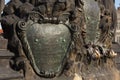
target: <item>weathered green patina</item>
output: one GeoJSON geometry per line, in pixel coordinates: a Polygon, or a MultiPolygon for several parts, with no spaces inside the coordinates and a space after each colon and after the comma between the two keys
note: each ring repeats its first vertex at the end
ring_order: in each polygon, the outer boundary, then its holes
{"type": "Polygon", "coordinates": [[[29,53],[26,53],[31,56],[29,57],[28,55],[29,60],[30,60],[32,65],[37,73],[42,76],[43,76],[47,75],[49,78],[49,75],[59,75],[61,73],[64,66],[65,61],[65,57],[67,56],[68,51],[71,39],[71,35],[69,30],[65,25],[61,24],[42,24],[34,23],[30,26],[26,26],[27,28],[26,33],[26,37],[28,42],[27,46],[29,46],[28,51],[29,49],[29,53]]]}
{"type": "Polygon", "coordinates": [[[84,7],[86,19],[86,42],[89,43],[95,43],[97,41],[100,34],[99,24],[100,20],[100,6],[99,8],[98,2],[97,2],[94,0],[84,0],[84,7]]]}

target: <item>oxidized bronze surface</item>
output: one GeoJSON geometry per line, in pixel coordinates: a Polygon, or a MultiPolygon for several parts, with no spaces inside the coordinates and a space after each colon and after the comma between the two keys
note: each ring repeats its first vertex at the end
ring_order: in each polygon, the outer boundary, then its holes
{"type": "MultiPolygon", "coordinates": [[[[33,23],[33,24],[29,26],[27,26],[26,25],[27,29],[25,33],[26,37],[28,41],[28,45],[26,46],[30,47],[28,48],[29,52],[28,50],[29,53],[25,53],[28,54],[28,57],[31,62],[32,65],[34,69],[37,73],[38,74],[41,76],[45,76],[47,75],[48,77],[52,77],[52,75],[59,75],[61,72],[64,66],[65,61],[68,51],[71,39],[71,35],[69,30],[65,25],[61,24],[52,24],[46,23],[48,24],[43,24],[33,23]],[[32,57],[29,57],[30,56],[32,57]]],[[[27,44],[27,42],[25,43],[27,44]]],[[[26,48],[25,50],[27,50],[26,48]]]]}
{"type": "Polygon", "coordinates": [[[86,42],[89,43],[90,42],[95,43],[97,40],[100,34],[99,26],[100,16],[100,8],[98,4],[99,3],[94,0],[84,0],[84,6],[86,21],[86,42]]]}

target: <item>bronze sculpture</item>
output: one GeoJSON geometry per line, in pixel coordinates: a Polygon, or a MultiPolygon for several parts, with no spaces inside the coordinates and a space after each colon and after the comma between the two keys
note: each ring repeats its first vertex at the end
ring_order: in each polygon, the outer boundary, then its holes
{"type": "MultiPolygon", "coordinates": [[[[111,51],[112,33],[113,35],[111,28],[115,23],[113,25],[112,20],[116,18],[112,16],[115,15],[114,9],[112,10],[106,7],[105,1],[99,0],[44,0],[11,0],[5,7],[3,11],[1,23],[3,28],[4,33],[4,37],[8,39],[8,49],[13,52],[15,53],[15,58],[14,56],[11,62],[11,64],[12,68],[19,71],[19,70],[23,70],[23,73],[26,80],[47,80],[45,79],[54,80],[73,80],[76,75],[83,79],[84,80],[92,79],[94,80],[95,78],[99,79],[99,77],[97,78],[95,73],[99,72],[102,68],[106,69],[103,71],[109,72],[109,68],[111,72],[112,70],[116,70],[113,63],[112,58],[116,56],[116,54],[112,49],[111,51]],[[110,60],[110,64],[108,66],[107,64],[110,60]],[[114,15],[111,15],[111,11],[112,13],[114,15]],[[92,70],[92,69],[96,69],[97,70],[92,70]],[[88,73],[92,73],[91,75],[88,73]],[[100,66],[100,68],[97,67],[100,66]],[[94,76],[96,77],[91,77],[94,76]]],[[[104,75],[101,80],[106,78],[104,75]]],[[[110,0],[111,3],[114,3],[113,0],[110,0]]],[[[112,74],[114,78],[114,74],[110,73],[112,74]]],[[[114,4],[111,5],[114,7],[114,4]]],[[[113,80],[113,78],[110,79],[113,80]]],[[[109,80],[108,76],[107,77],[109,80]]]]}

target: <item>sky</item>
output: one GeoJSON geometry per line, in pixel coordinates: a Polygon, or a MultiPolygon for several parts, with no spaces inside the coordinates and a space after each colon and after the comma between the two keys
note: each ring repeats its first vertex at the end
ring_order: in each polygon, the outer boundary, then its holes
{"type": "Polygon", "coordinates": [[[11,0],[5,0],[5,3],[9,2],[11,0]]]}
{"type": "MultiPolygon", "coordinates": [[[[115,0],[115,5],[117,10],[118,5],[119,7],[120,5],[120,0],[115,0]]],[[[7,3],[11,0],[5,0],[5,3],[7,3]]],[[[0,28],[1,30],[1,25],[0,28]]]]}
{"type": "Polygon", "coordinates": [[[115,3],[116,9],[119,5],[120,7],[120,0],[115,0],[115,3]]]}

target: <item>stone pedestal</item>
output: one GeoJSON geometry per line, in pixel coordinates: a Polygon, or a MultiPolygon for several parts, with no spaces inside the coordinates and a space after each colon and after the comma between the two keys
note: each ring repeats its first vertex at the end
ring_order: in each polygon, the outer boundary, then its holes
{"type": "Polygon", "coordinates": [[[15,54],[7,50],[7,40],[5,39],[1,36],[0,37],[0,80],[23,80],[23,73],[20,73],[18,70],[18,72],[13,70],[10,66],[10,63],[9,63],[11,59],[14,55],[15,54]]]}

